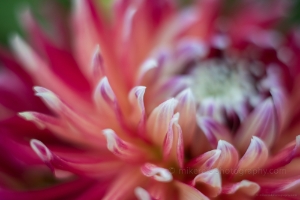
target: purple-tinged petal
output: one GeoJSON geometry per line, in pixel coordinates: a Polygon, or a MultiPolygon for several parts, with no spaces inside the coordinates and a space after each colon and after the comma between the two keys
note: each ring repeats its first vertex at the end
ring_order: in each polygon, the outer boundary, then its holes
{"type": "Polygon", "coordinates": [[[146,163],[141,167],[141,171],[144,175],[148,177],[152,177],[155,180],[161,182],[169,182],[173,180],[172,173],[171,175],[170,171],[164,168],[162,168],[150,163],[146,163]]]}
{"type": "Polygon", "coordinates": [[[94,82],[95,83],[97,83],[100,79],[100,78],[105,76],[104,63],[103,56],[102,58],[100,47],[101,46],[97,45],[93,55],[92,57],[91,66],[91,71],[94,82]]]}
{"type": "Polygon", "coordinates": [[[200,174],[195,177],[192,182],[192,184],[195,188],[197,185],[197,184],[201,184],[201,188],[202,187],[203,183],[206,187],[207,193],[206,195],[210,197],[217,197],[221,192],[222,188],[221,175],[219,170],[217,169],[213,169],[206,172],[200,174]]]}
{"type": "Polygon", "coordinates": [[[212,147],[215,148],[217,147],[219,139],[220,140],[224,140],[230,142],[232,142],[232,140],[230,132],[226,127],[220,124],[212,118],[206,117],[197,117],[197,121],[198,125],[206,136],[212,147]]]}
{"type": "Polygon", "coordinates": [[[257,194],[259,192],[260,188],[259,184],[246,180],[241,180],[243,181],[234,184],[228,185],[223,186],[222,193],[225,194],[233,194],[237,192],[240,192],[245,194],[249,196],[253,196],[257,194]]]}
{"type": "Polygon", "coordinates": [[[131,104],[132,108],[132,112],[130,117],[133,122],[133,125],[137,126],[138,130],[138,133],[140,137],[145,138],[145,135],[143,135],[146,129],[146,116],[144,102],[144,96],[146,88],[147,87],[141,86],[136,86],[130,91],[129,96],[129,100],[131,104]]]}
{"type": "Polygon", "coordinates": [[[107,77],[103,77],[97,86],[94,92],[94,96],[93,94],[95,104],[100,108],[108,106],[113,107],[114,103],[116,99],[115,95],[108,81],[107,77]]]}
{"type": "Polygon", "coordinates": [[[275,107],[278,120],[279,132],[280,133],[286,124],[287,122],[287,111],[288,109],[286,105],[289,105],[287,104],[288,98],[287,100],[287,95],[283,90],[283,89],[276,88],[272,88],[270,91],[271,94],[274,102],[274,105],[275,107]]]}
{"type": "Polygon", "coordinates": [[[278,133],[277,121],[277,117],[273,102],[271,98],[270,98],[266,100],[253,111],[253,112],[245,121],[241,126],[235,138],[235,144],[238,149],[242,151],[245,151],[247,146],[250,142],[250,140],[252,136],[256,136],[262,139],[268,148],[269,147],[273,144],[273,143],[278,133]]]}
{"type": "Polygon", "coordinates": [[[253,139],[252,137],[251,142],[247,150],[243,156],[240,160],[238,164],[238,170],[243,170],[248,169],[248,170],[260,168],[260,167],[264,166],[268,158],[269,154],[267,146],[265,144],[260,138],[253,136],[253,139]]]}
{"type": "Polygon", "coordinates": [[[292,160],[300,155],[300,135],[296,137],[295,141],[294,141],[289,144],[274,156],[268,159],[268,160],[264,168],[269,169],[276,169],[284,166],[290,163],[292,160]]]}
{"type": "Polygon", "coordinates": [[[221,155],[219,161],[219,168],[224,169],[231,169],[236,167],[238,163],[239,159],[239,155],[237,151],[234,146],[227,142],[222,140],[219,140],[218,144],[217,149],[221,151],[221,155]]]}
{"type": "Polygon", "coordinates": [[[183,167],[184,156],[183,139],[181,128],[179,124],[178,123],[179,117],[179,113],[176,113],[172,118],[170,122],[168,130],[164,140],[163,147],[163,152],[164,160],[166,161],[170,160],[175,161],[178,165],[179,167],[183,167]]]}
{"type": "Polygon", "coordinates": [[[212,150],[205,153],[190,161],[187,165],[189,167],[194,167],[199,169],[199,172],[204,172],[211,169],[216,168],[219,166],[220,157],[222,152],[218,149],[214,150],[212,150]]]}
{"type": "Polygon", "coordinates": [[[195,188],[188,185],[184,183],[178,182],[180,181],[175,181],[175,184],[179,191],[179,199],[182,200],[209,200],[209,198],[208,198],[204,195],[198,190],[195,188]]]}
{"type": "Polygon", "coordinates": [[[195,116],[196,118],[196,103],[193,95],[191,89],[186,89],[177,95],[176,98],[178,100],[178,104],[176,110],[176,111],[180,113],[180,116],[179,123],[183,133],[183,137],[184,145],[187,146],[191,143],[195,129],[196,121],[195,116]]]}
{"type": "Polygon", "coordinates": [[[148,120],[147,123],[147,134],[150,140],[157,145],[158,145],[162,146],[163,144],[164,139],[169,127],[169,124],[173,116],[178,101],[173,98],[164,102],[154,109],[150,115],[148,120]]]}

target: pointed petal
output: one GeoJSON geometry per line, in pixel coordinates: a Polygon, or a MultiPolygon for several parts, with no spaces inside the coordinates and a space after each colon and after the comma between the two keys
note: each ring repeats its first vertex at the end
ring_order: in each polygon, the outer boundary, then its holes
{"type": "Polygon", "coordinates": [[[179,165],[177,166],[183,167],[184,155],[183,141],[182,132],[180,127],[178,123],[179,117],[179,113],[176,113],[172,118],[163,144],[163,155],[165,160],[170,160],[174,161],[179,165]]]}
{"type": "Polygon", "coordinates": [[[146,156],[146,155],[143,154],[142,150],[130,143],[125,141],[118,137],[114,131],[110,129],[106,129],[102,131],[103,134],[106,138],[107,142],[107,146],[108,150],[115,154],[117,156],[125,160],[135,162],[140,162],[144,160],[146,156]]]}
{"type": "Polygon", "coordinates": [[[246,120],[239,129],[235,138],[235,145],[239,150],[244,151],[245,151],[247,146],[249,144],[251,136],[256,136],[262,139],[265,143],[267,147],[270,147],[273,143],[278,133],[277,120],[276,113],[272,99],[269,98],[254,110],[252,113],[246,120]]]}
{"type": "Polygon", "coordinates": [[[175,184],[179,191],[179,199],[182,200],[209,200],[209,198],[208,198],[204,195],[198,190],[197,189],[186,184],[182,183],[178,181],[175,181],[175,184]]]}
{"type": "Polygon", "coordinates": [[[92,76],[94,80],[94,83],[97,83],[100,79],[100,78],[105,76],[104,66],[104,62],[100,51],[100,47],[101,46],[97,45],[93,55],[92,57],[91,66],[91,70],[92,76]]]}
{"type": "Polygon", "coordinates": [[[219,140],[218,144],[217,149],[221,151],[221,154],[219,162],[219,168],[223,169],[234,168],[237,166],[239,159],[239,155],[237,151],[234,146],[227,142],[222,140],[219,140]]]}
{"type": "Polygon", "coordinates": [[[217,147],[219,139],[220,140],[224,140],[230,142],[232,142],[231,134],[227,128],[216,121],[212,118],[206,117],[197,117],[197,121],[198,125],[202,130],[211,144],[212,147],[215,148],[217,147]]]}
{"type": "Polygon", "coordinates": [[[276,88],[272,88],[270,91],[271,94],[274,102],[274,105],[275,107],[278,120],[279,128],[279,133],[280,133],[282,129],[283,129],[287,122],[287,111],[288,109],[286,105],[288,105],[287,102],[287,95],[283,90],[283,89],[276,88]]]}
{"type": "Polygon", "coordinates": [[[138,127],[138,133],[142,138],[145,137],[144,133],[146,128],[146,116],[144,102],[144,96],[146,88],[147,87],[141,86],[136,86],[130,91],[129,96],[129,100],[132,107],[131,121],[133,121],[133,124],[138,127]]]}
{"type": "Polygon", "coordinates": [[[148,177],[152,177],[155,180],[161,182],[169,182],[173,180],[172,174],[168,170],[164,168],[158,167],[155,165],[150,163],[146,163],[141,167],[141,171],[144,175],[148,177]]]}
{"type": "Polygon", "coordinates": [[[173,98],[164,102],[154,109],[150,115],[150,116],[147,122],[147,134],[150,139],[157,145],[158,145],[162,146],[163,144],[164,139],[169,127],[169,124],[173,116],[177,102],[178,101],[173,98]]]}
{"type": "Polygon", "coordinates": [[[177,95],[176,98],[178,100],[178,104],[176,110],[176,111],[180,113],[181,116],[179,120],[179,123],[181,127],[183,134],[183,140],[186,147],[190,144],[193,137],[193,134],[195,130],[196,121],[195,116],[196,118],[196,103],[193,95],[191,89],[186,89],[177,95]]]}
{"type": "Polygon", "coordinates": [[[242,181],[228,186],[224,186],[222,190],[222,193],[225,194],[233,194],[239,191],[249,196],[253,196],[258,193],[259,189],[260,191],[260,187],[257,183],[246,180],[244,180],[242,181]]]}
{"type": "Polygon", "coordinates": [[[194,159],[187,164],[187,166],[191,167],[195,167],[199,169],[198,171],[200,172],[204,172],[211,169],[216,168],[219,166],[220,157],[222,152],[218,149],[214,150],[212,150],[205,153],[194,159]]]}
{"type": "Polygon", "coordinates": [[[139,85],[146,85],[150,84],[150,81],[153,80],[154,76],[158,66],[158,62],[154,59],[147,59],[141,66],[138,74],[137,77],[136,83],[139,85]]]}
{"type": "Polygon", "coordinates": [[[200,174],[195,177],[192,183],[192,184],[195,188],[197,184],[204,184],[207,188],[207,196],[211,197],[215,197],[219,195],[220,194],[222,189],[221,176],[220,171],[217,169],[213,169],[206,172],[200,174]]]}
{"type": "Polygon", "coordinates": [[[253,136],[253,139],[252,137],[251,142],[246,152],[242,158],[240,160],[238,166],[238,170],[242,170],[246,169],[249,170],[259,168],[265,164],[268,158],[268,149],[265,144],[260,138],[253,136]]]}

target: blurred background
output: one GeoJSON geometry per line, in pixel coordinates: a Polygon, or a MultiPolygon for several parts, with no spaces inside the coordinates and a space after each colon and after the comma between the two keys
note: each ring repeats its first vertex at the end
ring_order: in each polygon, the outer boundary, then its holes
{"type": "MultiPolygon", "coordinates": [[[[22,35],[22,29],[18,22],[18,10],[19,10],[25,7],[30,7],[35,15],[39,16],[41,12],[41,5],[45,3],[46,0],[0,0],[0,45],[7,45],[8,39],[10,34],[17,32],[22,35]]],[[[294,0],[295,5],[293,9],[284,26],[290,26],[291,24],[300,23],[300,0],[294,0]]],[[[66,12],[69,12],[71,8],[71,0],[50,0],[52,1],[56,1],[57,3],[62,5],[66,12]]],[[[98,0],[102,4],[107,5],[113,0],[98,0]]],[[[179,0],[181,4],[185,4],[192,0],[179,0]]],[[[237,0],[227,0],[229,4],[237,0]]],[[[43,21],[42,17],[38,18],[43,21]]],[[[286,0],[289,1],[291,0],[286,0]]]]}

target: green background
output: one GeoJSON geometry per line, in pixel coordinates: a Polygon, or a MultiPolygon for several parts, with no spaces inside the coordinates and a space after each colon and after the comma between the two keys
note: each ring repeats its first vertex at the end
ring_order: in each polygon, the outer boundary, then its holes
{"type": "MultiPolygon", "coordinates": [[[[9,36],[10,35],[16,32],[22,34],[22,31],[20,26],[18,23],[18,19],[17,11],[21,9],[21,8],[25,6],[29,6],[35,13],[38,13],[39,9],[43,3],[48,0],[0,0],[0,44],[3,45],[7,45],[7,43],[9,36]]],[[[294,5],[293,10],[290,14],[286,23],[285,22],[285,26],[288,26],[295,23],[298,23],[300,18],[300,0],[296,0],[295,3],[295,7],[294,5]]],[[[64,6],[66,10],[70,10],[70,5],[72,0],[50,0],[52,1],[56,1],[64,6]]],[[[103,3],[104,2],[108,3],[111,0],[99,0],[103,3]]],[[[191,1],[189,0],[184,0],[187,1],[191,1]]],[[[233,0],[229,0],[227,1],[231,1],[233,0]]]]}

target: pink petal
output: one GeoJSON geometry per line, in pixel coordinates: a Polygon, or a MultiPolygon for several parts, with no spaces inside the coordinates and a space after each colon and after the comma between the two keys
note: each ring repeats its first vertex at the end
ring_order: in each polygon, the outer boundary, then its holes
{"type": "Polygon", "coordinates": [[[178,123],[179,117],[179,113],[176,113],[172,118],[170,123],[169,126],[168,131],[164,140],[163,147],[163,155],[165,160],[167,161],[169,160],[174,161],[179,165],[177,166],[183,167],[184,156],[183,141],[182,132],[179,124],[178,123]]]}
{"type": "Polygon", "coordinates": [[[81,95],[74,92],[74,90],[64,83],[62,79],[55,75],[53,72],[45,62],[18,36],[14,36],[11,41],[11,45],[15,54],[18,59],[23,65],[25,69],[33,78],[36,82],[45,86],[61,96],[65,100],[72,105],[85,109],[90,110],[91,108],[89,103],[86,99],[82,97],[82,92],[81,95]],[[73,100],[76,99],[76,101],[73,100]]]}
{"type": "Polygon", "coordinates": [[[288,109],[286,105],[287,105],[288,98],[287,100],[287,95],[283,90],[283,89],[272,88],[270,91],[271,94],[274,102],[274,105],[276,110],[278,121],[279,127],[279,131],[280,133],[286,124],[287,122],[287,115],[288,115],[287,111],[288,109]]]}
{"type": "Polygon", "coordinates": [[[107,191],[106,195],[102,198],[103,200],[122,199],[134,199],[134,189],[138,186],[144,184],[146,181],[145,177],[143,176],[137,168],[134,168],[130,167],[130,169],[126,168],[121,170],[120,174],[113,182],[107,191]]]}
{"type": "Polygon", "coordinates": [[[122,159],[127,160],[125,161],[138,162],[136,163],[143,162],[146,158],[147,160],[147,154],[140,148],[136,146],[135,145],[125,141],[118,137],[114,131],[110,129],[106,129],[102,131],[103,135],[106,137],[107,143],[107,149],[122,159]]]}
{"type": "Polygon", "coordinates": [[[256,136],[262,139],[265,143],[267,147],[270,147],[273,143],[276,137],[277,137],[278,129],[277,125],[278,123],[276,113],[272,99],[269,98],[254,110],[253,112],[240,127],[235,138],[235,145],[239,150],[244,151],[245,151],[248,144],[249,144],[251,136],[256,136]]]}
{"type": "Polygon", "coordinates": [[[222,188],[221,175],[219,170],[217,169],[213,169],[206,172],[200,174],[196,176],[193,180],[192,184],[195,188],[197,184],[204,184],[207,188],[208,191],[207,192],[209,197],[217,197],[221,192],[222,188]]]}
{"type": "Polygon", "coordinates": [[[249,196],[253,196],[259,192],[260,188],[259,184],[247,180],[243,180],[243,181],[230,185],[226,186],[223,187],[222,192],[224,194],[233,194],[237,192],[240,192],[249,196]]]}
{"type": "Polygon", "coordinates": [[[208,198],[204,195],[198,190],[197,189],[186,184],[182,183],[178,181],[175,181],[175,184],[179,191],[179,199],[182,200],[209,200],[209,198],[208,198]]]}
{"type": "Polygon", "coordinates": [[[211,144],[212,147],[215,148],[217,147],[219,139],[220,140],[224,140],[230,142],[232,142],[232,139],[231,134],[227,128],[216,121],[212,118],[206,117],[197,117],[197,121],[198,125],[202,130],[211,144]]]}
{"type": "Polygon", "coordinates": [[[100,46],[98,45],[95,50],[93,55],[92,58],[91,66],[92,76],[94,80],[94,83],[97,83],[100,79],[101,78],[105,76],[104,62],[100,51],[100,46]]]}
{"type": "Polygon", "coordinates": [[[219,140],[218,144],[217,149],[221,151],[221,155],[219,161],[219,168],[224,169],[231,169],[236,167],[238,163],[239,159],[239,155],[237,151],[234,146],[227,142],[222,140],[219,140]]]}
{"type": "Polygon", "coordinates": [[[157,145],[158,145],[162,146],[163,144],[164,139],[169,127],[169,124],[172,118],[178,101],[173,98],[166,101],[161,104],[153,110],[147,122],[147,134],[151,141],[157,145]]]}
{"type": "Polygon", "coordinates": [[[132,112],[130,118],[131,116],[131,121],[133,121],[134,125],[138,127],[138,133],[142,138],[145,137],[144,133],[146,128],[146,116],[144,102],[144,95],[146,88],[147,87],[141,86],[136,86],[130,91],[129,96],[129,100],[131,104],[132,108],[132,112]]]}
{"type": "Polygon", "coordinates": [[[284,166],[290,163],[292,160],[300,155],[300,136],[297,136],[295,140],[289,144],[279,152],[275,155],[273,157],[269,158],[266,164],[267,165],[263,167],[265,168],[270,169],[276,169],[284,166]]]}
{"type": "Polygon", "coordinates": [[[266,162],[268,158],[268,154],[269,155],[267,146],[265,144],[260,138],[253,136],[253,139],[252,137],[251,142],[246,152],[240,160],[238,166],[238,170],[245,170],[245,169],[249,170],[259,168],[263,166],[266,162]]]}
{"type": "Polygon", "coordinates": [[[144,175],[148,177],[152,177],[155,180],[161,182],[169,182],[173,180],[172,174],[168,170],[164,168],[158,167],[156,165],[148,163],[146,163],[141,167],[141,171],[144,175]]]}
{"type": "Polygon", "coordinates": [[[198,168],[198,172],[204,172],[211,169],[219,167],[219,163],[222,151],[218,149],[214,150],[212,150],[205,153],[190,161],[190,162],[186,165],[190,167],[194,167],[198,168]]]}
{"type": "Polygon", "coordinates": [[[176,111],[180,113],[180,116],[179,123],[183,133],[183,139],[185,146],[188,146],[193,138],[193,134],[195,130],[195,126],[196,124],[195,120],[196,114],[196,103],[193,95],[191,89],[186,89],[176,96],[177,101],[178,99],[178,104],[176,110],[176,111]]]}

